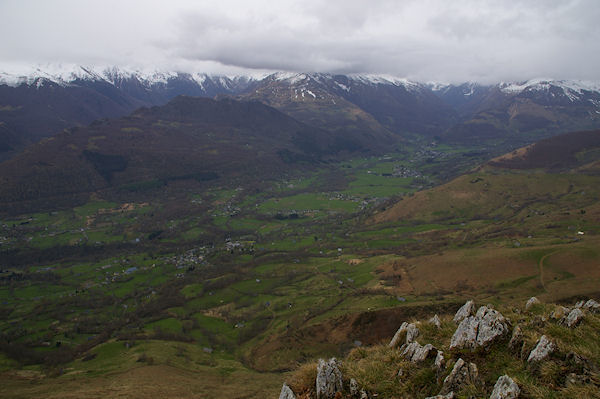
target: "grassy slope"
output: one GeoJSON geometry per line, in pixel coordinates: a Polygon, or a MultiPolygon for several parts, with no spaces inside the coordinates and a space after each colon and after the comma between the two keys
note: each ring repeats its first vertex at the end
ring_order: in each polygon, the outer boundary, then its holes
{"type": "MultiPolygon", "coordinates": [[[[557,305],[549,304],[537,305],[529,311],[524,311],[522,304],[508,304],[498,309],[514,327],[517,323],[524,331],[524,346],[513,351],[506,350],[510,334],[492,345],[486,350],[448,350],[451,337],[457,326],[452,321],[452,315],[442,317],[442,324],[440,329],[421,319],[414,317],[405,320],[417,323],[420,333],[416,340],[422,344],[430,343],[445,353],[447,367],[438,377],[434,371],[432,358],[416,365],[407,361],[402,357],[400,348],[391,349],[385,344],[353,349],[342,362],[342,369],[347,388],[349,378],[355,378],[360,387],[382,398],[421,398],[435,395],[440,391],[443,379],[449,374],[455,361],[460,358],[476,364],[483,382],[479,385],[466,387],[456,394],[458,398],[477,397],[488,397],[498,377],[506,373],[518,384],[522,392],[520,397],[535,398],[600,398],[598,390],[600,379],[597,366],[600,360],[599,332],[600,322],[599,316],[587,312],[584,319],[576,328],[567,328],[549,316],[557,305]],[[545,335],[558,346],[548,360],[536,366],[529,365],[525,360],[541,335],[545,335]],[[570,373],[581,374],[581,367],[566,358],[571,351],[587,359],[591,373],[587,376],[588,382],[569,383],[565,377],[570,373]],[[397,377],[400,369],[403,377],[397,377]]],[[[315,363],[307,363],[286,379],[296,393],[311,394],[314,390],[315,363]]]]}

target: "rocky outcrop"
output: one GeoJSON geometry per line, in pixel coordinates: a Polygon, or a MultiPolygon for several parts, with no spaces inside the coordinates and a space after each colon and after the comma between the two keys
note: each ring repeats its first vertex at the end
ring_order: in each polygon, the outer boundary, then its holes
{"type": "Polygon", "coordinates": [[[403,340],[405,344],[409,344],[413,342],[419,334],[419,331],[415,324],[411,323],[403,322],[401,326],[397,331],[392,339],[389,344],[390,349],[400,345],[403,340]]]}
{"type": "Polygon", "coordinates": [[[432,344],[427,344],[423,346],[419,344],[419,343],[415,341],[407,345],[406,346],[402,354],[406,359],[414,363],[418,363],[424,361],[430,354],[435,349],[432,344]]]}
{"type": "Polygon", "coordinates": [[[555,345],[544,335],[542,335],[537,343],[535,347],[530,353],[527,362],[532,363],[539,362],[546,359],[555,349],[555,345]]]}
{"type": "Polygon", "coordinates": [[[537,305],[541,303],[536,297],[531,297],[527,302],[524,309],[529,310],[532,306],[537,305]]]}
{"type": "Polygon", "coordinates": [[[317,366],[316,389],[317,399],[329,399],[334,398],[335,393],[343,391],[342,374],[339,368],[337,360],[335,358],[331,358],[328,362],[320,358],[317,366]]]}
{"type": "Polygon", "coordinates": [[[475,385],[479,383],[479,376],[477,366],[473,363],[467,363],[461,358],[459,358],[450,373],[444,380],[442,389],[439,394],[443,396],[455,391],[458,391],[467,385],[471,384],[475,385]]]}
{"type": "Polygon", "coordinates": [[[575,308],[569,313],[564,322],[567,326],[571,328],[576,326],[583,319],[584,315],[583,311],[579,308],[575,308]]]}
{"type": "Polygon", "coordinates": [[[506,321],[502,314],[497,311],[486,306],[480,307],[475,316],[469,316],[461,321],[451,340],[450,349],[457,348],[469,348],[473,349],[477,347],[483,347],[487,346],[499,337],[505,334],[509,331],[506,321]]]}
{"type": "Polygon", "coordinates": [[[508,375],[504,375],[499,377],[493,389],[490,399],[517,399],[520,394],[520,388],[508,375]]]}
{"type": "Polygon", "coordinates": [[[475,310],[475,304],[473,300],[469,300],[457,311],[453,319],[454,322],[458,324],[459,323],[466,318],[474,314],[475,310]]]}
{"type": "Polygon", "coordinates": [[[279,399],[296,399],[296,398],[293,392],[289,386],[285,383],[284,383],[280,394],[279,399]]]}
{"type": "Polygon", "coordinates": [[[435,314],[430,320],[429,318],[429,323],[432,324],[438,328],[438,329],[441,328],[441,321],[439,318],[437,314],[435,314]]]}

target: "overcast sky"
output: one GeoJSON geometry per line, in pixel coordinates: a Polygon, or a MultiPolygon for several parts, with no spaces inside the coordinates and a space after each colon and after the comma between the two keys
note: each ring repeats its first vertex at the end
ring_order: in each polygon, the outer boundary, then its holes
{"type": "Polygon", "coordinates": [[[395,0],[271,0],[220,0],[216,1],[152,0],[0,0],[0,63],[73,63],[91,65],[110,65],[230,74],[274,70],[313,72],[386,74],[422,81],[458,82],[467,80],[484,82],[522,80],[538,77],[600,81],[600,0],[395,0]]]}

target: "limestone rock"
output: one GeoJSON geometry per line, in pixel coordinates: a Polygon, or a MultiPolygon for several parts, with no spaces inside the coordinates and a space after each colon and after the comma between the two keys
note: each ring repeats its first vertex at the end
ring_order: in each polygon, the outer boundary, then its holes
{"type": "Polygon", "coordinates": [[[454,399],[455,397],[454,392],[451,392],[446,395],[438,395],[430,397],[425,398],[427,399],[454,399]]]}
{"type": "Polygon", "coordinates": [[[444,380],[442,389],[439,394],[444,395],[460,390],[463,386],[471,384],[477,384],[479,380],[478,371],[477,366],[473,363],[467,363],[461,358],[459,358],[450,373],[444,380]]]}
{"type": "Polygon", "coordinates": [[[436,326],[438,329],[441,328],[441,322],[437,314],[435,314],[430,320],[429,318],[429,323],[430,323],[436,326]]]}
{"type": "Polygon", "coordinates": [[[286,383],[284,383],[280,394],[279,399],[296,399],[296,398],[293,392],[290,388],[286,383]]]}
{"type": "Polygon", "coordinates": [[[416,326],[415,324],[411,323],[407,325],[406,336],[406,344],[409,344],[415,341],[419,334],[419,330],[416,326]]]}
{"type": "Polygon", "coordinates": [[[537,305],[541,303],[536,297],[531,297],[527,302],[525,306],[526,310],[529,310],[532,306],[537,305]]]}
{"type": "Polygon", "coordinates": [[[469,316],[461,321],[451,340],[450,349],[457,348],[469,348],[473,349],[477,347],[484,347],[488,345],[497,338],[509,332],[506,320],[502,314],[497,311],[486,306],[480,307],[475,316],[469,316]]]}
{"type": "Polygon", "coordinates": [[[316,387],[317,399],[333,399],[337,391],[343,391],[342,374],[338,366],[338,362],[335,358],[331,358],[328,362],[320,358],[319,360],[317,368],[316,387]]]}
{"type": "Polygon", "coordinates": [[[427,344],[422,347],[418,342],[414,341],[407,345],[406,346],[402,354],[406,359],[414,363],[423,362],[435,348],[431,344],[427,344]]]}
{"type": "Polygon", "coordinates": [[[475,347],[476,345],[477,333],[479,321],[475,316],[469,316],[462,320],[456,330],[451,339],[450,349],[456,348],[471,347],[475,347]]]}
{"type": "Polygon", "coordinates": [[[592,299],[590,299],[583,305],[583,309],[584,308],[595,313],[600,311],[600,304],[596,301],[592,299]]]}
{"type": "Polygon", "coordinates": [[[349,386],[350,384],[350,393],[352,397],[358,397],[359,393],[359,387],[357,381],[353,378],[351,378],[350,381],[349,386]]]}
{"type": "Polygon", "coordinates": [[[553,312],[551,313],[550,317],[555,320],[561,320],[569,314],[571,310],[570,309],[563,306],[557,306],[553,312]]]}
{"type": "Polygon", "coordinates": [[[533,362],[538,362],[546,359],[555,349],[555,345],[544,335],[542,335],[539,340],[534,349],[530,353],[527,361],[530,363],[533,362]]]}
{"type": "Polygon", "coordinates": [[[583,311],[579,308],[574,308],[568,315],[565,320],[565,324],[569,327],[574,327],[583,319],[584,315],[583,311]]]}
{"type": "Polygon", "coordinates": [[[490,399],[517,399],[520,394],[520,389],[516,383],[507,375],[502,375],[504,376],[499,377],[493,389],[490,399]]]}
{"type": "Polygon", "coordinates": [[[513,332],[511,338],[509,342],[509,349],[514,350],[521,346],[523,342],[523,333],[521,327],[518,325],[514,327],[513,332]]]}
{"type": "Polygon", "coordinates": [[[477,312],[476,317],[480,320],[477,335],[477,344],[480,346],[487,346],[498,337],[499,337],[509,332],[505,317],[499,312],[486,306],[482,306],[477,312]]]}
{"type": "Polygon", "coordinates": [[[475,305],[473,300],[469,300],[458,310],[454,317],[453,321],[458,324],[459,323],[464,319],[474,314],[475,310],[475,305]]]}
{"type": "Polygon", "coordinates": [[[406,329],[408,325],[408,323],[407,322],[403,322],[399,329],[397,330],[389,344],[389,347],[392,348],[398,346],[401,341],[402,341],[406,334],[406,329]]]}
{"type": "Polygon", "coordinates": [[[443,353],[443,352],[438,350],[436,356],[434,363],[436,370],[441,371],[445,368],[445,359],[443,353]]]}
{"type": "Polygon", "coordinates": [[[582,300],[580,301],[575,304],[575,308],[582,308],[584,305],[585,303],[586,302],[582,300]]]}
{"type": "Polygon", "coordinates": [[[419,331],[415,324],[411,323],[403,322],[401,326],[397,331],[392,339],[389,344],[389,347],[392,348],[399,346],[403,339],[407,345],[414,341],[419,334],[419,331]]]}

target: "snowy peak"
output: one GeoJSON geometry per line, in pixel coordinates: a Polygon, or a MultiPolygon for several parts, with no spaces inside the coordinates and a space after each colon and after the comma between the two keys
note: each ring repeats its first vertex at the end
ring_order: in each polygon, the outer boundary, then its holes
{"type": "Polygon", "coordinates": [[[533,79],[525,82],[513,83],[501,83],[497,86],[503,93],[511,95],[532,94],[540,94],[555,97],[564,97],[571,102],[575,102],[585,100],[587,95],[594,93],[596,94],[600,93],[600,83],[596,82],[592,82],[568,80],[538,79],[533,79]]]}
{"type": "Polygon", "coordinates": [[[230,77],[209,75],[202,73],[188,73],[150,69],[135,69],[111,66],[107,67],[95,67],[67,64],[47,64],[39,66],[28,66],[0,65],[0,85],[5,85],[13,87],[17,87],[22,85],[40,87],[49,84],[53,84],[65,87],[78,85],[87,82],[102,82],[118,87],[128,83],[135,82],[145,88],[170,85],[170,83],[183,81],[198,86],[203,90],[210,88],[219,87],[226,91],[236,91],[238,87],[248,85],[254,79],[243,76],[230,77]]]}

